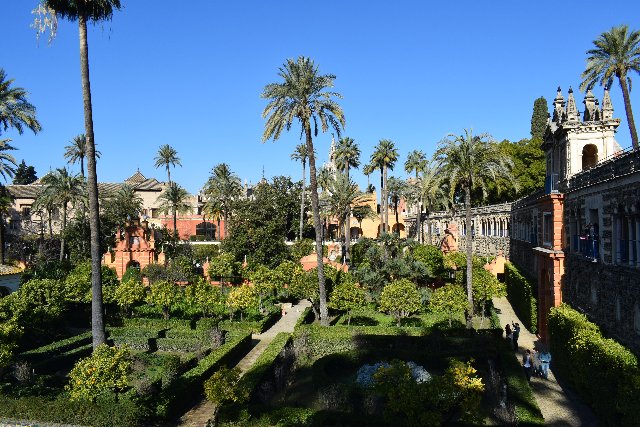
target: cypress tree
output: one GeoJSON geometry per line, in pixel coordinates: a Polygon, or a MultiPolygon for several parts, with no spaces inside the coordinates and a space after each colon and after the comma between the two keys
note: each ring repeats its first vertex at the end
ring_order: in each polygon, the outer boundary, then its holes
{"type": "Polygon", "coordinates": [[[537,138],[542,139],[546,130],[548,115],[548,105],[546,99],[543,97],[538,97],[534,102],[533,112],[531,120],[531,134],[532,138],[537,138]]]}
{"type": "Polygon", "coordinates": [[[24,184],[22,185],[30,184],[37,180],[36,172],[33,166],[27,166],[24,160],[18,165],[14,175],[13,184],[24,184]]]}

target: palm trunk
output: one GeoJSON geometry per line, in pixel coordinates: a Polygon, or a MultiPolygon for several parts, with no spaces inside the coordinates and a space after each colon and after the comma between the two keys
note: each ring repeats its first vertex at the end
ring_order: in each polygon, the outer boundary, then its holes
{"type": "Polygon", "coordinates": [[[5,255],[4,244],[5,238],[4,240],[5,234],[5,221],[4,216],[5,215],[0,212],[0,264],[4,264],[5,262],[5,255]]]}
{"type": "Polygon", "coordinates": [[[399,222],[398,205],[398,199],[395,199],[394,204],[395,216],[397,232],[398,236],[400,236],[399,222]]]}
{"type": "MultiPolygon", "coordinates": [[[[82,156],[80,159],[80,163],[81,175],[84,181],[85,176],[84,169],[84,159],[82,156]]],[[[86,146],[85,149],[86,151],[86,146]]],[[[85,140],[86,142],[86,139],[85,140]]]]}
{"type": "Polygon", "coordinates": [[[81,73],[83,96],[86,142],[87,170],[88,176],[87,185],[90,211],[89,215],[91,240],[92,290],[92,323],[93,349],[106,342],[103,314],[103,297],[102,293],[100,240],[99,209],[95,150],[89,70],[86,16],[80,16],[78,20],[79,26],[80,52],[81,73]]]}
{"type": "Polygon", "coordinates": [[[48,222],[50,238],[53,236],[52,227],[52,217],[51,212],[52,211],[48,210],[48,222]]]}
{"type": "MultiPolygon", "coordinates": [[[[428,244],[431,245],[432,243],[432,236],[431,225],[432,225],[429,221],[428,223],[427,232],[428,244]]],[[[429,213],[428,211],[427,219],[429,219],[429,213]]]]}
{"type": "Polygon", "coordinates": [[[473,305],[472,282],[472,250],[473,246],[472,238],[473,236],[471,224],[471,188],[465,188],[465,199],[466,221],[467,226],[466,235],[466,260],[467,264],[466,268],[467,282],[466,284],[467,288],[467,294],[468,304],[466,320],[466,327],[471,330],[472,326],[472,321],[474,308],[473,305]]]}
{"type": "Polygon", "coordinates": [[[173,214],[173,221],[174,233],[174,237],[179,240],[179,236],[177,228],[177,212],[175,208],[174,207],[173,214]]]}
{"type": "Polygon", "coordinates": [[[220,227],[220,218],[218,215],[217,224],[218,239],[219,241],[221,240],[220,235],[221,230],[220,227]]]}
{"type": "Polygon", "coordinates": [[[61,232],[60,245],[60,251],[59,260],[61,263],[64,259],[64,256],[65,240],[64,236],[66,228],[67,218],[67,207],[65,202],[63,202],[63,219],[61,232]]]}
{"type": "Polygon", "coordinates": [[[167,165],[167,167],[168,181],[169,186],[171,186],[170,169],[169,165],[167,165]]]}
{"type": "MultiPolygon", "coordinates": [[[[421,212],[421,208],[420,197],[418,197],[417,204],[416,225],[416,238],[419,243],[421,243],[421,212]]],[[[416,186],[417,184],[420,190],[419,174],[417,170],[416,171],[416,186]]]]}
{"type": "Polygon", "coordinates": [[[383,169],[384,169],[381,165],[381,168],[380,173],[381,171],[380,180],[380,227],[379,234],[382,235],[382,233],[386,231],[384,225],[384,174],[383,169]]]}
{"type": "Polygon", "coordinates": [[[302,240],[303,232],[304,211],[305,197],[305,186],[306,176],[305,169],[306,163],[305,159],[303,159],[302,164],[302,184],[301,205],[300,214],[299,235],[299,239],[302,240]]]}
{"type": "Polygon", "coordinates": [[[388,198],[387,177],[387,173],[388,169],[386,164],[385,163],[383,170],[383,181],[384,191],[383,189],[384,195],[384,207],[385,205],[384,214],[384,218],[385,232],[387,231],[388,223],[388,198]]]}
{"type": "Polygon", "coordinates": [[[619,76],[618,78],[623,94],[626,115],[629,128],[631,136],[633,148],[638,150],[638,137],[636,129],[630,100],[629,95],[629,90],[627,85],[626,76],[619,76]]]}
{"type": "MultiPolygon", "coordinates": [[[[345,244],[345,258],[346,264],[350,264],[350,241],[351,237],[350,228],[351,221],[350,223],[351,213],[351,207],[349,204],[346,215],[345,228],[346,226],[345,239],[346,237],[345,244]]],[[[349,173],[349,164],[347,162],[346,170],[346,174],[347,180],[350,184],[349,173]]]]}
{"type": "Polygon", "coordinates": [[[306,122],[304,126],[306,137],[307,150],[309,154],[310,180],[310,189],[315,233],[317,260],[318,283],[319,289],[320,323],[324,326],[329,326],[328,316],[327,299],[325,285],[325,281],[323,259],[322,232],[322,225],[320,217],[316,167],[315,160],[310,123],[306,122]]]}

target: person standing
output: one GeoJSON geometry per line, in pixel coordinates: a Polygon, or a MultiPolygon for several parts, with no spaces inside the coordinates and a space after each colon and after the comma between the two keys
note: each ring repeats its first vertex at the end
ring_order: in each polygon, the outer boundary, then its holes
{"type": "Polygon", "coordinates": [[[551,356],[548,350],[544,349],[540,352],[539,357],[541,364],[541,372],[542,376],[546,379],[548,379],[548,372],[551,359],[551,356]]]}
{"type": "Polygon", "coordinates": [[[513,350],[516,351],[518,350],[518,341],[519,337],[520,329],[519,323],[515,323],[514,325],[513,323],[513,329],[512,338],[513,350]]]}
{"type": "Polygon", "coordinates": [[[507,323],[505,326],[505,337],[512,345],[512,332],[511,325],[507,323]]]}
{"type": "Polygon", "coordinates": [[[532,362],[531,352],[528,348],[523,355],[523,366],[525,374],[526,377],[528,382],[531,382],[532,362]]]}

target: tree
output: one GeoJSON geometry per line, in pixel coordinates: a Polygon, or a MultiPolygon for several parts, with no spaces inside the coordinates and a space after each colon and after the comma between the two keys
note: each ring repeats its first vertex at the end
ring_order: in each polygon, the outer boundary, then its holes
{"type": "Polygon", "coordinates": [[[322,325],[328,326],[329,322],[323,265],[322,234],[317,177],[313,141],[313,137],[318,135],[318,121],[324,133],[331,127],[340,138],[341,130],[346,125],[343,111],[334,98],[342,98],[339,93],[326,90],[334,86],[335,75],[321,75],[318,68],[312,60],[301,56],[296,61],[288,59],[278,72],[283,81],[266,85],[261,96],[269,101],[262,114],[266,121],[262,140],[278,139],[284,129],[289,130],[294,120],[299,121],[305,136],[309,158],[311,199],[314,222],[318,268],[318,282],[320,305],[320,320],[322,325]]]}
{"type": "MultiPolygon", "coordinates": [[[[95,141],[93,123],[93,116],[89,72],[89,61],[87,27],[87,21],[96,23],[110,20],[114,11],[121,8],[120,0],[87,0],[80,2],[73,0],[41,0],[39,11],[50,12],[54,15],[54,19],[42,23],[51,23],[51,35],[54,37],[58,16],[69,21],[78,21],[80,48],[80,66],[83,96],[86,143],[87,173],[88,171],[87,185],[89,201],[89,211],[91,242],[92,276],[92,323],[93,345],[94,350],[98,345],[106,342],[106,338],[104,326],[101,280],[101,268],[102,254],[100,246],[100,230],[95,141]]],[[[45,31],[46,27],[38,27],[38,33],[45,31]]]]}
{"type": "Polygon", "coordinates": [[[118,226],[123,225],[128,218],[137,218],[143,206],[143,200],[135,191],[134,187],[127,184],[120,186],[114,193],[110,194],[103,204],[104,208],[104,214],[110,222],[118,226]]]}
{"type": "Polygon", "coordinates": [[[102,344],[96,348],[91,356],[78,361],[69,374],[69,384],[65,387],[69,392],[70,400],[85,400],[93,402],[106,391],[117,393],[124,391],[129,385],[129,375],[131,368],[130,354],[127,348],[110,347],[106,344],[102,344]]]}
{"type": "Polygon", "coordinates": [[[205,318],[214,315],[221,316],[225,311],[226,302],[225,297],[220,287],[213,286],[202,278],[198,279],[195,284],[191,285],[192,301],[202,312],[205,318]]]}
{"type": "Polygon", "coordinates": [[[158,153],[154,159],[155,161],[154,167],[156,168],[165,167],[168,175],[168,182],[170,186],[172,183],[170,175],[170,168],[171,166],[175,167],[177,165],[182,166],[181,161],[177,154],[177,152],[174,148],[167,144],[166,144],[159,147],[158,153]]]}
{"type": "Polygon", "coordinates": [[[146,290],[142,282],[131,278],[125,280],[123,276],[123,281],[119,284],[115,290],[114,299],[117,305],[122,308],[125,314],[129,315],[131,311],[131,307],[136,303],[144,301],[147,295],[146,290]]]}
{"type": "Polygon", "coordinates": [[[366,303],[366,296],[365,291],[352,280],[348,280],[334,287],[329,300],[329,307],[339,310],[346,311],[348,316],[347,321],[347,326],[349,326],[353,310],[356,310],[364,307],[366,303]]]}
{"type": "Polygon", "coordinates": [[[363,173],[367,178],[367,185],[366,192],[371,193],[375,192],[375,187],[371,185],[370,180],[370,175],[374,173],[377,168],[375,164],[373,164],[369,163],[364,166],[362,171],[363,173]]]}
{"type": "Polygon", "coordinates": [[[533,111],[531,121],[531,131],[530,131],[532,139],[542,140],[546,131],[548,118],[549,114],[547,100],[541,96],[534,101],[533,111]]]}
{"type": "Polygon", "coordinates": [[[211,260],[208,274],[211,279],[219,278],[221,284],[225,284],[225,278],[234,278],[238,273],[240,266],[235,260],[231,253],[222,252],[215,258],[211,260]]]}
{"type": "MultiPolygon", "coordinates": [[[[5,218],[13,204],[13,200],[10,194],[6,190],[5,186],[0,183],[0,264],[4,264],[5,256],[5,241],[4,237],[5,227],[5,218]]],[[[15,150],[9,143],[10,140],[6,139],[7,140],[0,140],[0,176],[6,181],[8,177],[12,177],[15,171],[14,166],[16,165],[15,158],[6,151],[15,150]]]]}
{"type": "Polygon", "coordinates": [[[506,289],[505,284],[501,282],[492,274],[481,266],[480,268],[474,268],[473,279],[473,292],[474,300],[481,310],[481,322],[484,322],[485,314],[485,309],[486,303],[496,297],[506,296],[506,289]]]}
{"type": "Polygon", "coordinates": [[[634,149],[639,149],[638,140],[629,93],[631,89],[631,81],[630,72],[640,73],[640,31],[629,31],[628,25],[621,25],[616,27],[612,27],[610,31],[602,33],[593,43],[595,47],[587,51],[587,63],[585,71],[581,74],[582,82],[580,86],[581,90],[590,89],[597,83],[609,89],[615,77],[617,79],[622,91],[628,124],[634,149]]]}
{"type": "Polygon", "coordinates": [[[465,134],[461,136],[451,135],[440,142],[434,156],[440,166],[441,176],[450,184],[450,194],[451,198],[459,188],[464,194],[467,230],[466,236],[467,276],[467,298],[468,302],[467,321],[467,328],[472,328],[473,306],[472,273],[473,236],[471,210],[471,197],[473,189],[479,189],[485,194],[489,182],[494,182],[499,178],[505,178],[512,183],[511,172],[512,164],[511,160],[497,149],[496,144],[492,142],[490,135],[484,134],[474,136],[472,130],[465,130],[465,134]]]}
{"type": "Polygon", "coordinates": [[[161,280],[150,285],[150,293],[148,296],[148,302],[151,304],[161,306],[165,320],[169,319],[170,307],[179,299],[179,291],[176,285],[166,280],[161,280]]]}
{"type": "Polygon", "coordinates": [[[390,313],[396,320],[397,326],[401,326],[401,319],[408,317],[413,313],[417,311],[422,307],[420,294],[415,284],[406,279],[396,280],[385,286],[380,297],[379,311],[390,313]]]}
{"type": "Polygon", "coordinates": [[[292,296],[299,299],[307,299],[311,303],[311,307],[315,317],[319,319],[321,315],[319,305],[318,269],[316,268],[306,272],[299,270],[295,270],[295,275],[291,280],[289,287],[292,296]]]}
{"type": "Polygon", "coordinates": [[[241,320],[243,320],[243,314],[252,309],[256,308],[258,304],[258,297],[254,288],[245,284],[243,285],[232,289],[227,296],[227,305],[232,312],[239,311],[241,320]]]}
{"type": "MultiPolygon", "coordinates": [[[[64,159],[68,159],[68,164],[74,164],[79,161],[81,174],[83,180],[85,176],[84,171],[84,160],[86,156],[86,138],[85,134],[80,134],[73,138],[70,145],[66,146],[65,147],[64,159]]],[[[96,158],[100,158],[101,154],[99,150],[95,150],[95,154],[96,158]]]]}
{"type": "Polygon", "coordinates": [[[5,131],[11,128],[15,129],[20,134],[22,134],[25,126],[35,133],[41,131],[41,126],[36,117],[36,109],[27,99],[28,94],[23,88],[17,87],[12,87],[15,79],[8,79],[4,69],[0,68],[0,135],[5,131]]]}
{"type": "Polygon", "coordinates": [[[306,164],[308,156],[306,144],[302,143],[297,145],[295,151],[291,155],[292,160],[300,161],[302,164],[302,182],[301,203],[300,212],[299,235],[298,239],[302,239],[303,232],[304,212],[305,198],[306,176],[306,164]]]}
{"type": "MultiPolygon", "coordinates": [[[[347,236],[350,232],[348,219],[351,215],[351,206],[361,203],[365,201],[364,195],[360,191],[355,183],[345,174],[340,174],[333,179],[330,186],[330,193],[327,200],[330,215],[338,218],[340,230],[343,230],[343,234],[346,238],[345,242],[347,246],[347,253],[348,255],[348,244],[349,238],[347,236]]],[[[347,260],[350,259],[347,254],[347,260]]]]}
{"type": "MultiPolygon", "coordinates": [[[[438,166],[434,162],[430,162],[425,165],[421,179],[420,186],[420,197],[427,214],[428,220],[430,213],[439,209],[447,206],[448,195],[446,190],[448,183],[442,177],[438,166]]],[[[427,228],[427,243],[432,245],[432,235],[430,223],[427,228]]],[[[422,229],[419,231],[422,233],[422,229]]]]}
{"type": "Polygon", "coordinates": [[[7,190],[5,186],[0,185],[0,264],[4,264],[5,260],[5,219],[13,205],[13,199],[11,195],[7,190]]]}
{"type": "Polygon", "coordinates": [[[248,396],[248,391],[239,386],[240,379],[242,372],[238,367],[230,369],[223,365],[208,379],[204,382],[204,392],[207,399],[215,404],[212,418],[214,427],[217,425],[217,418],[220,407],[227,402],[240,402],[245,400],[248,396]]]}
{"type": "Polygon", "coordinates": [[[387,193],[389,199],[393,205],[394,210],[397,229],[396,233],[399,235],[399,218],[398,205],[400,201],[405,195],[407,191],[407,185],[405,181],[401,179],[393,177],[388,178],[388,185],[387,193]]]}
{"type": "Polygon", "coordinates": [[[255,290],[258,296],[258,308],[262,313],[263,309],[263,300],[268,297],[273,295],[275,289],[275,285],[277,281],[275,277],[274,271],[263,265],[256,265],[249,274],[249,279],[255,290]]]}
{"type": "Polygon", "coordinates": [[[9,178],[13,177],[15,172],[16,160],[9,152],[17,149],[9,144],[10,139],[6,139],[4,140],[0,140],[0,175],[6,183],[8,177],[9,178]]]}
{"type": "Polygon", "coordinates": [[[455,284],[448,284],[440,288],[436,289],[433,293],[429,302],[429,308],[432,312],[445,314],[448,319],[449,327],[452,327],[452,320],[459,316],[463,315],[467,307],[467,302],[464,288],[455,284]]]}
{"type": "Polygon", "coordinates": [[[369,204],[362,204],[352,207],[352,213],[353,217],[359,222],[360,229],[362,229],[362,221],[367,218],[374,220],[378,217],[375,212],[369,204]]]}
{"type": "Polygon", "coordinates": [[[74,207],[85,197],[85,184],[83,179],[77,175],[70,175],[66,168],[58,168],[53,173],[49,173],[41,179],[44,189],[44,195],[45,199],[50,198],[62,211],[62,222],[60,252],[60,261],[64,260],[65,244],[65,233],[67,224],[68,210],[69,206],[74,207]]]}
{"type": "Polygon", "coordinates": [[[388,224],[388,202],[387,175],[387,171],[393,169],[398,158],[398,152],[393,141],[386,139],[381,139],[371,155],[371,163],[376,165],[380,168],[382,185],[381,194],[381,232],[387,232],[388,224]]]}
{"type": "Polygon", "coordinates": [[[14,185],[27,185],[32,183],[37,180],[37,175],[34,166],[27,166],[23,159],[18,166],[15,172],[13,182],[14,185]]]}
{"type": "Polygon", "coordinates": [[[224,227],[224,238],[227,238],[228,222],[234,207],[235,203],[242,193],[242,188],[240,178],[230,170],[229,166],[225,163],[220,163],[213,168],[210,177],[205,185],[204,192],[207,198],[208,203],[218,208],[222,213],[225,222],[224,227]]]}
{"type": "Polygon", "coordinates": [[[175,183],[171,183],[161,194],[158,198],[160,211],[166,214],[172,213],[173,217],[173,226],[175,238],[179,238],[177,227],[177,215],[189,212],[193,209],[187,202],[189,195],[186,190],[175,183]]]}
{"type": "MultiPolygon", "coordinates": [[[[336,148],[335,155],[338,170],[343,171],[346,175],[348,181],[349,179],[349,171],[351,167],[356,168],[360,165],[360,149],[353,139],[348,137],[345,137],[340,139],[336,148]]],[[[350,230],[351,228],[350,221],[351,217],[351,204],[346,215],[346,259],[348,263],[350,260],[349,250],[350,246],[351,234],[350,230]]]]}
{"type": "MultiPolygon", "coordinates": [[[[426,169],[427,165],[426,155],[420,150],[413,150],[408,155],[404,165],[405,171],[409,174],[415,171],[415,181],[412,186],[420,188],[420,173],[426,169]]],[[[416,211],[416,232],[417,234],[416,239],[419,243],[421,240],[421,215],[422,211],[421,202],[421,192],[417,190],[416,211]]]]}

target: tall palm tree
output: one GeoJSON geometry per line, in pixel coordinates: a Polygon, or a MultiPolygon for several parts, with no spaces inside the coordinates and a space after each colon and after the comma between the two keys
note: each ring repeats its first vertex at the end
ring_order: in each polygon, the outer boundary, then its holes
{"type": "Polygon", "coordinates": [[[307,148],[305,144],[301,143],[296,146],[295,151],[291,155],[291,159],[295,161],[300,161],[302,165],[302,178],[301,201],[300,215],[299,232],[299,238],[301,241],[303,232],[304,210],[305,197],[306,177],[306,164],[308,156],[307,152],[307,148]]]}
{"type": "Polygon", "coordinates": [[[205,185],[204,192],[209,202],[220,209],[222,213],[225,222],[224,227],[224,236],[226,239],[228,228],[228,221],[236,201],[242,192],[242,187],[240,178],[232,171],[226,163],[220,163],[213,168],[210,177],[205,185]]]}
{"type": "Polygon", "coordinates": [[[172,213],[173,217],[173,223],[174,235],[177,239],[179,236],[177,229],[177,215],[190,212],[193,208],[187,202],[189,195],[187,191],[176,183],[171,183],[168,187],[167,186],[158,198],[160,211],[166,214],[172,213]]]}
{"type": "Polygon", "coordinates": [[[398,152],[393,141],[386,139],[381,139],[371,155],[371,163],[376,165],[380,168],[381,174],[381,232],[386,232],[388,225],[388,201],[387,178],[388,169],[393,170],[393,169],[398,158],[398,152]]]}
{"type": "MultiPolygon", "coordinates": [[[[0,175],[6,183],[8,177],[12,178],[15,172],[16,160],[11,154],[7,153],[7,151],[15,150],[15,147],[9,145],[10,139],[0,140],[0,175]]],[[[12,204],[12,200],[11,196],[2,183],[0,185],[0,264],[4,264],[5,255],[4,248],[5,217],[12,204]]]]}
{"type": "Polygon", "coordinates": [[[595,48],[587,51],[587,65],[585,71],[581,74],[582,82],[580,86],[581,90],[590,89],[597,83],[610,89],[614,76],[618,81],[622,91],[628,124],[634,149],[638,149],[638,137],[633,116],[629,93],[631,89],[631,79],[629,72],[634,71],[640,74],[640,31],[629,31],[628,25],[621,25],[601,34],[598,39],[593,41],[595,48]]]}
{"type": "MultiPolygon", "coordinates": [[[[220,240],[220,222],[222,218],[223,214],[222,208],[218,205],[217,200],[207,200],[204,205],[202,210],[204,214],[208,215],[210,219],[217,221],[217,226],[218,240],[220,240]]],[[[215,232],[214,234],[214,240],[215,238],[215,232]]]]}
{"type": "Polygon", "coordinates": [[[93,346],[94,350],[98,345],[106,342],[103,314],[103,307],[101,269],[101,260],[99,210],[95,145],[92,104],[89,74],[89,62],[87,28],[87,22],[101,22],[111,20],[114,11],[121,8],[120,0],[41,0],[41,5],[45,10],[53,13],[55,19],[48,21],[41,21],[53,23],[50,27],[53,37],[58,16],[73,22],[77,20],[79,29],[80,67],[83,97],[86,144],[87,172],[87,187],[89,202],[89,217],[91,240],[92,289],[92,324],[93,346]]]}
{"type": "MultiPolygon", "coordinates": [[[[415,181],[414,186],[419,187],[420,185],[420,173],[424,171],[427,163],[426,156],[422,150],[413,150],[408,155],[404,165],[405,170],[409,175],[415,170],[415,181]]],[[[416,240],[421,243],[421,203],[420,196],[415,200],[416,204],[416,234],[417,232],[416,240]]]]}
{"type": "Polygon", "coordinates": [[[399,218],[398,205],[400,201],[405,195],[407,191],[407,186],[405,181],[401,179],[394,177],[389,177],[387,185],[388,187],[387,191],[389,199],[393,205],[395,216],[397,231],[398,236],[399,234],[399,218]]]}
{"type": "Polygon", "coordinates": [[[45,199],[52,200],[56,206],[60,208],[62,212],[62,221],[60,245],[60,261],[64,260],[65,244],[65,233],[67,224],[68,210],[69,207],[75,207],[85,196],[85,190],[84,179],[78,175],[71,175],[66,168],[59,168],[55,171],[44,176],[41,181],[44,187],[43,191],[45,199]]]}
{"type": "Polygon", "coordinates": [[[322,235],[316,166],[313,143],[313,135],[317,136],[319,128],[324,132],[332,128],[339,137],[345,125],[345,117],[342,109],[334,98],[343,98],[339,93],[328,90],[334,86],[335,75],[321,75],[317,66],[311,59],[301,56],[297,60],[289,59],[279,70],[279,76],[283,81],[266,85],[261,96],[269,101],[262,114],[266,121],[262,140],[278,139],[284,129],[289,130],[294,120],[299,121],[305,136],[309,157],[311,197],[315,231],[320,310],[320,320],[323,325],[329,324],[323,260],[322,235]]]}
{"type": "Polygon", "coordinates": [[[19,134],[22,134],[25,126],[35,133],[41,131],[41,126],[35,117],[36,113],[36,108],[26,100],[28,94],[23,88],[17,87],[11,87],[15,79],[7,79],[4,69],[0,68],[0,135],[9,128],[13,128],[17,130],[19,134]]]}
{"type": "Polygon", "coordinates": [[[450,194],[453,199],[455,191],[461,190],[464,194],[467,230],[466,239],[467,271],[466,269],[468,306],[467,313],[467,328],[472,328],[473,306],[472,283],[472,256],[471,203],[472,190],[479,189],[485,196],[489,182],[496,182],[496,178],[503,178],[510,182],[515,182],[511,174],[512,162],[510,158],[501,152],[488,134],[474,135],[472,130],[465,129],[464,135],[451,135],[440,142],[434,156],[439,165],[442,177],[450,183],[450,194]]]}
{"type": "MultiPolygon", "coordinates": [[[[340,139],[336,147],[335,156],[338,170],[345,172],[348,181],[349,179],[349,171],[351,167],[356,168],[360,166],[360,149],[357,143],[351,137],[345,137],[340,139]]],[[[350,260],[349,251],[350,253],[350,238],[351,240],[350,225],[351,213],[350,210],[346,214],[346,235],[345,233],[346,241],[346,258],[348,264],[350,260]]]]}
{"type": "MultiPolygon", "coordinates": [[[[449,184],[443,181],[438,166],[432,162],[428,162],[425,166],[420,181],[419,196],[426,210],[427,218],[429,218],[430,213],[439,209],[447,205],[448,198],[447,189],[449,184]]],[[[432,239],[432,232],[430,224],[427,229],[427,240],[431,245],[432,239]]]]}
{"type": "Polygon", "coordinates": [[[181,161],[177,154],[177,152],[174,148],[167,144],[166,144],[159,147],[158,153],[154,159],[155,161],[154,167],[156,168],[165,167],[168,175],[168,182],[170,186],[172,182],[170,175],[170,167],[178,165],[181,166],[181,161]]]}
{"type": "Polygon", "coordinates": [[[370,180],[370,175],[374,173],[378,166],[372,163],[369,163],[363,166],[363,173],[367,178],[367,191],[368,193],[371,187],[370,180]]]}
{"type": "MultiPolygon", "coordinates": [[[[67,164],[74,164],[79,161],[80,166],[80,170],[82,178],[86,177],[85,176],[84,165],[84,160],[86,156],[86,138],[85,134],[80,134],[73,138],[70,145],[65,146],[64,158],[68,160],[67,164]]],[[[101,154],[99,150],[95,150],[95,154],[96,158],[100,158],[101,154]]]]}
{"type": "Polygon", "coordinates": [[[0,264],[4,264],[5,260],[5,252],[4,248],[5,242],[5,219],[13,205],[13,199],[11,195],[4,185],[0,183],[0,264]]]}
{"type": "MultiPolygon", "coordinates": [[[[337,217],[339,222],[339,229],[342,230],[345,236],[349,233],[349,224],[347,221],[351,214],[351,206],[358,204],[364,201],[364,195],[353,181],[344,174],[339,174],[332,181],[330,187],[330,193],[328,199],[328,206],[330,215],[337,217]]],[[[348,252],[344,255],[347,257],[348,252]]]]}

